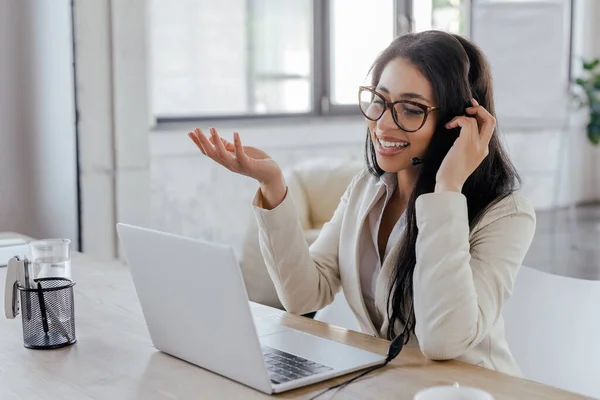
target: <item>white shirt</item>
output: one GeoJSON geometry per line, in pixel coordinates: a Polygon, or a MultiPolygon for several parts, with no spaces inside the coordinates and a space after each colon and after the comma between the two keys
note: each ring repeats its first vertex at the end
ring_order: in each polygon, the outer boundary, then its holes
{"type": "MultiPolygon", "coordinates": [[[[359,271],[362,293],[366,307],[372,319],[378,326],[381,322],[376,310],[375,301],[375,289],[378,275],[381,269],[381,262],[382,258],[379,252],[378,241],[379,231],[385,207],[389,202],[397,188],[397,175],[392,173],[384,173],[380,178],[381,182],[385,187],[385,197],[382,193],[369,213],[367,218],[367,222],[361,234],[359,257],[359,271]]],[[[384,260],[395,246],[398,246],[406,225],[406,218],[404,212],[394,226],[389,236],[383,258],[384,260]]]]}

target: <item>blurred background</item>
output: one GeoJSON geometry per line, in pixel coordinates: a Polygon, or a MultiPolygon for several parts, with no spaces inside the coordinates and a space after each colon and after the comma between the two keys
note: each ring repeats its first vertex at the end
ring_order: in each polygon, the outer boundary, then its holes
{"type": "Polygon", "coordinates": [[[538,231],[525,264],[557,273],[592,279],[600,279],[600,163],[600,68],[592,61],[600,56],[600,1],[594,0],[43,0],[0,0],[0,215],[0,231],[13,231],[35,237],[65,237],[73,239],[77,248],[105,260],[118,257],[115,222],[139,224],[179,234],[232,244],[241,258],[251,225],[251,200],[258,186],[254,181],[233,174],[201,156],[186,135],[192,128],[216,126],[226,138],[238,130],[245,144],[263,148],[290,174],[297,177],[305,229],[317,229],[318,200],[311,197],[311,186],[337,180],[362,160],[365,124],[356,104],[358,86],[367,82],[369,66],[394,37],[407,32],[437,29],[468,36],[483,48],[493,69],[499,131],[524,180],[522,190],[538,211],[538,231]]]}

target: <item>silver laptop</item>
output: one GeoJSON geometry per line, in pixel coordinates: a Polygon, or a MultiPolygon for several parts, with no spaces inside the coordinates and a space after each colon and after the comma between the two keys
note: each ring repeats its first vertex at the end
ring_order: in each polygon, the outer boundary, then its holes
{"type": "Polygon", "coordinates": [[[290,390],[368,367],[382,362],[385,357],[265,321],[254,321],[240,269],[231,247],[187,238],[119,223],[117,229],[126,260],[130,267],[134,283],[153,344],[159,350],[268,394],[290,390]]]}

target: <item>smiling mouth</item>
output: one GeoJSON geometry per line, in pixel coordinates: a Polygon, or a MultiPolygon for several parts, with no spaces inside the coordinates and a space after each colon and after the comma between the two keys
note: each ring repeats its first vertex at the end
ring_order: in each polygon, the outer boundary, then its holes
{"type": "Polygon", "coordinates": [[[401,140],[389,140],[392,138],[381,138],[375,134],[375,148],[377,153],[381,156],[394,156],[402,152],[410,146],[410,142],[405,141],[401,140]]]}
{"type": "Polygon", "coordinates": [[[386,141],[377,137],[378,144],[384,148],[405,148],[411,145],[409,144],[411,143],[404,141],[386,141]]]}

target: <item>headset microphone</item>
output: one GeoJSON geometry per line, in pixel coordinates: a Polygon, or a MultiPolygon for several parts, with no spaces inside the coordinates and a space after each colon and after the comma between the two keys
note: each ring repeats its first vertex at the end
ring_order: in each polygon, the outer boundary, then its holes
{"type": "Polygon", "coordinates": [[[411,161],[413,166],[414,166],[424,163],[424,160],[417,157],[413,157],[411,161]]]}

